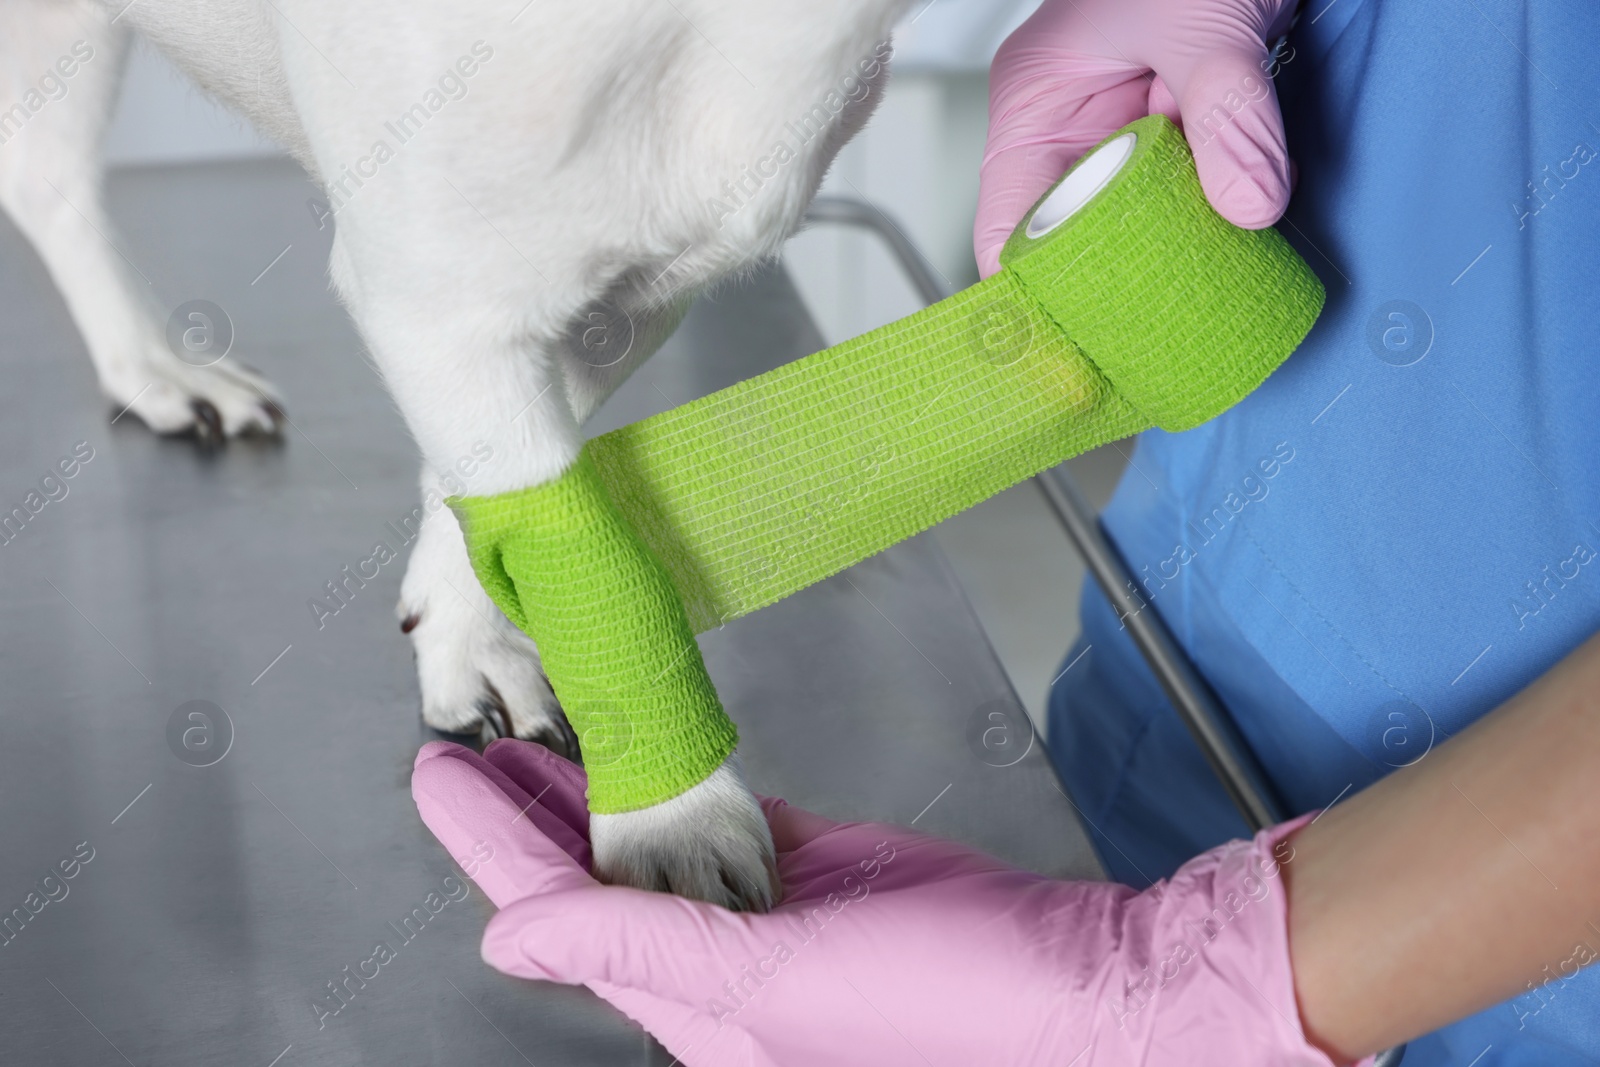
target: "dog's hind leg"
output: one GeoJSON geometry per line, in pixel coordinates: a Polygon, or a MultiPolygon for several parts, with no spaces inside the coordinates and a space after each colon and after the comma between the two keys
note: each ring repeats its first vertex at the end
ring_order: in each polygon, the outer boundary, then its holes
{"type": "Polygon", "coordinates": [[[229,356],[212,363],[210,354],[182,360],[167,344],[165,320],[148,282],[128,259],[103,209],[100,139],[116,98],[130,33],[99,5],[85,0],[6,0],[0,4],[0,148],[0,204],[32,244],[61,293],[88,350],[101,387],[117,411],[126,410],[160,433],[194,432],[205,441],[252,431],[277,432],[278,414],[273,392],[264,379],[229,356]]]}

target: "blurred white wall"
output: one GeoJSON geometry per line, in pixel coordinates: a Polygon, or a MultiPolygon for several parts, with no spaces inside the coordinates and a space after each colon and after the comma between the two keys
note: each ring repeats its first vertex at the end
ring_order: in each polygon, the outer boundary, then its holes
{"type": "Polygon", "coordinates": [[[214,102],[142,39],[137,38],[131,55],[122,94],[107,134],[104,151],[109,165],[192,162],[277,154],[281,150],[259,136],[247,122],[214,102]]]}
{"type": "MultiPolygon", "coordinates": [[[[891,215],[956,289],[976,281],[971,235],[987,121],[987,70],[998,44],[1037,6],[1038,0],[933,0],[915,7],[896,31],[892,75],[882,103],[867,128],[843,150],[824,183],[822,192],[866,199],[891,215]]],[[[916,310],[921,303],[877,238],[831,225],[807,230],[788,243],[785,259],[814,317],[830,342],[841,341],[916,310]]]]}

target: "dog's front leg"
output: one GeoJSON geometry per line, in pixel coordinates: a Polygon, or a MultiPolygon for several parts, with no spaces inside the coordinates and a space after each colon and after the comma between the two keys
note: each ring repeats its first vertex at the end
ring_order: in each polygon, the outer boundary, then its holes
{"type": "MultiPolygon", "coordinates": [[[[497,254],[498,236],[479,242],[465,219],[437,203],[428,211],[342,218],[333,256],[334,275],[432,471],[459,471],[471,499],[519,499],[528,491],[571,484],[590,467],[580,459],[580,434],[558,357],[567,325],[593,298],[578,282],[558,287],[522,262],[497,254]]],[[[605,567],[631,568],[630,576],[660,567],[630,532],[571,510],[563,511],[559,557],[546,571],[555,587],[520,576],[507,601],[505,588],[489,588],[497,603],[540,644],[546,669],[565,704],[590,772],[591,827],[597,875],[612,882],[689,894],[734,908],[765,908],[777,889],[770,833],[758,804],[744,783],[726,732],[710,764],[693,738],[708,714],[683,727],[672,699],[663,702],[639,665],[658,657],[672,672],[704,670],[687,624],[661,629],[648,617],[634,646],[608,644],[597,661],[592,648],[562,650],[572,627],[570,613],[541,630],[514,597],[537,603],[547,594],[571,608],[576,585],[563,585],[567,572],[582,568],[603,587],[605,567]],[[585,655],[581,687],[562,683],[559,667],[585,655]],[[615,678],[627,679],[616,697],[595,695],[615,678]],[[656,643],[657,633],[688,640],[670,648],[656,643]],[[605,541],[604,551],[588,554],[588,541],[605,541]],[[629,748],[619,755],[614,746],[620,732],[629,748]]],[[[593,605],[595,616],[615,611],[636,587],[631,576],[593,605]]],[[[683,613],[674,599],[641,597],[642,612],[683,613]]],[[[547,545],[540,528],[530,527],[531,552],[547,545]]],[[[520,537],[526,524],[512,520],[511,537],[520,537]]],[[[710,682],[686,690],[704,697],[710,682]]]]}
{"type": "MultiPolygon", "coordinates": [[[[540,669],[535,644],[507,619],[477,583],[455,514],[442,503],[445,496],[477,491],[481,474],[493,468],[496,453],[479,440],[476,453],[443,473],[426,468],[422,478],[421,524],[403,584],[398,613],[415,649],[425,722],[440,730],[475,733],[486,715],[496,731],[534,740],[569,758],[579,759],[579,744],[540,669]]],[[[764,908],[771,898],[768,832],[733,756],[701,783],[671,800],[629,813],[592,815],[590,826],[598,872],[609,882],[676,892],[738,908],[764,908]]]]}
{"type": "Polygon", "coordinates": [[[413,541],[396,611],[402,631],[409,635],[415,656],[424,722],[448,733],[478,734],[486,719],[496,734],[535,741],[570,759],[578,759],[578,744],[542,671],[534,642],[507,619],[481,588],[469,562],[458,520],[444,500],[473,491],[480,473],[492,468],[497,455],[486,442],[477,442],[477,451],[443,472],[425,466],[421,478],[421,504],[396,524],[401,539],[413,541]]]}

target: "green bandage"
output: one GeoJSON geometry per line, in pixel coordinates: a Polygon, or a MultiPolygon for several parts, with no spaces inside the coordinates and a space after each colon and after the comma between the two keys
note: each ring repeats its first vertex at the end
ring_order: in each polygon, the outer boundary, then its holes
{"type": "Polygon", "coordinates": [[[1077,453],[1153,426],[1179,431],[1205,422],[1249,394],[1298,345],[1322,308],[1322,285],[1275,230],[1238,230],[1207,204],[1182,135],[1159,115],[1134,123],[1092,153],[1028,214],[1003,251],[999,274],[906,319],[589,442],[575,467],[553,483],[516,493],[457,501],[478,576],[499,605],[539,644],[548,674],[586,750],[593,811],[630,810],[674,796],[706,777],[735,742],[690,636],[784,598],[1077,453]],[[599,764],[588,752],[594,730],[603,739],[599,764]],[[1083,201],[1061,221],[1063,202],[1083,201]]]}
{"type": "Polygon", "coordinates": [[[590,457],[582,452],[573,466],[552,482],[516,492],[452,501],[463,519],[471,561],[484,589],[507,616],[536,642],[544,668],[579,739],[588,776],[590,809],[604,813],[633,810],[676,796],[701,781],[734,750],[737,732],[719,702],[672,581],[614,507],[590,457]]]}

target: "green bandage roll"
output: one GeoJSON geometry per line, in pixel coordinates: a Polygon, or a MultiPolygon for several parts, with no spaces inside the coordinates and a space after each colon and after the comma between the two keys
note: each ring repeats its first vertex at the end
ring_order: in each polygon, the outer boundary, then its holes
{"type": "Polygon", "coordinates": [[[1184,137],[1165,118],[1155,116],[1131,124],[1084,158],[1025,218],[1002,252],[1000,273],[922,312],[688,404],[589,441],[578,463],[554,483],[500,496],[457,500],[475,568],[489,595],[539,644],[548,674],[586,750],[593,811],[629,810],[666,800],[702,780],[732,749],[734,738],[690,636],[782,599],[1076,454],[1153,426],[1179,431],[1209,420],[1248,394],[1297,347],[1321,310],[1322,285],[1275,230],[1240,230],[1219,217],[1204,199],[1184,137]],[[599,765],[587,755],[596,730],[599,765]]]}

